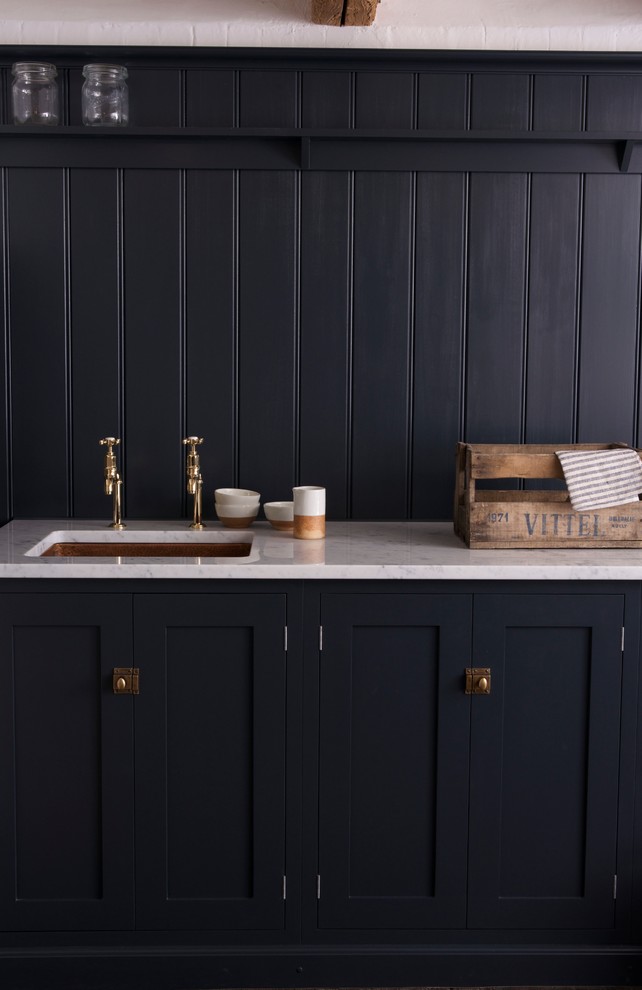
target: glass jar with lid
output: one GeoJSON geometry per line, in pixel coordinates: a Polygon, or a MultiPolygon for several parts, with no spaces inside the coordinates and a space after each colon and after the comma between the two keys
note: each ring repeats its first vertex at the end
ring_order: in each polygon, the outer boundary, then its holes
{"type": "Polygon", "coordinates": [[[13,119],[15,124],[57,125],[59,121],[58,104],[57,70],[55,66],[48,63],[26,62],[17,62],[12,67],[13,78],[12,93],[13,119]]]}
{"type": "Polygon", "coordinates": [[[82,89],[82,123],[90,126],[127,126],[129,118],[128,88],[126,81],[128,73],[124,66],[105,64],[88,64],[83,67],[83,75],[85,79],[82,89]]]}

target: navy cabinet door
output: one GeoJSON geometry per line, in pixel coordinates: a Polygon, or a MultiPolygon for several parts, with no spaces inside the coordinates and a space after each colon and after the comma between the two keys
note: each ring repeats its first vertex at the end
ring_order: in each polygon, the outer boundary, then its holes
{"type": "Polygon", "coordinates": [[[614,882],[616,858],[623,598],[617,595],[568,595],[480,595],[475,598],[474,665],[491,667],[491,694],[472,698],[469,926],[473,928],[546,929],[611,928],[614,923],[614,882]]]}
{"type": "Polygon", "coordinates": [[[133,717],[131,696],[115,696],[112,685],[112,668],[131,665],[131,599],[129,595],[68,594],[14,594],[0,596],[0,842],[0,929],[53,931],[133,928],[133,766],[133,717]]]}
{"type": "Polygon", "coordinates": [[[135,645],[142,690],[136,701],[136,922],[138,929],[282,929],[284,925],[283,877],[285,873],[285,595],[273,594],[136,595],[135,606],[135,645]]]}
{"type": "Polygon", "coordinates": [[[321,597],[323,640],[320,662],[319,928],[414,929],[461,927],[465,925],[469,703],[462,690],[463,672],[470,654],[471,602],[469,596],[408,594],[328,594],[321,597]]]}

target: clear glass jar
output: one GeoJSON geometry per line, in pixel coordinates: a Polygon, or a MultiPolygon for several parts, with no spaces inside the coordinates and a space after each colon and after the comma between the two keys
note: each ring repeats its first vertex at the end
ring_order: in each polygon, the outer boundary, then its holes
{"type": "Polygon", "coordinates": [[[83,74],[85,81],[82,88],[82,123],[90,126],[127,126],[129,117],[128,87],[126,81],[128,73],[124,66],[104,64],[91,64],[83,66],[83,74]]]}
{"type": "Polygon", "coordinates": [[[15,124],[57,125],[59,121],[58,104],[57,69],[50,63],[20,62],[11,66],[14,78],[12,89],[13,119],[15,124]]]}

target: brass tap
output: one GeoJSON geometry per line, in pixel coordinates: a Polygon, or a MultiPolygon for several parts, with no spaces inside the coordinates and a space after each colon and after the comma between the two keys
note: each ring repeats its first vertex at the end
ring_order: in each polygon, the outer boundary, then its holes
{"type": "Polygon", "coordinates": [[[196,530],[203,530],[205,526],[202,521],[202,491],[203,481],[200,468],[200,460],[196,448],[204,439],[196,436],[190,436],[182,440],[184,446],[189,446],[186,463],[187,489],[188,494],[194,496],[193,520],[189,527],[196,530]]]}
{"type": "Polygon", "coordinates": [[[104,465],[104,490],[106,495],[113,497],[113,519],[110,527],[119,530],[126,528],[122,521],[122,491],[123,481],[117,470],[116,456],[112,448],[120,444],[120,438],[106,437],[99,441],[101,446],[107,446],[104,465]]]}

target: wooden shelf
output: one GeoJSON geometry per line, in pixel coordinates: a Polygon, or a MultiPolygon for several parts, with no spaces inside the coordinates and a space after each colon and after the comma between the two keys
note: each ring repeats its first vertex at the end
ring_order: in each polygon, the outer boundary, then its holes
{"type": "Polygon", "coordinates": [[[449,131],[348,129],[328,130],[269,128],[211,128],[195,127],[149,128],[23,127],[4,124],[0,128],[0,167],[25,167],[247,169],[362,170],[597,173],[642,173],[642,132],[449,131]]]}

